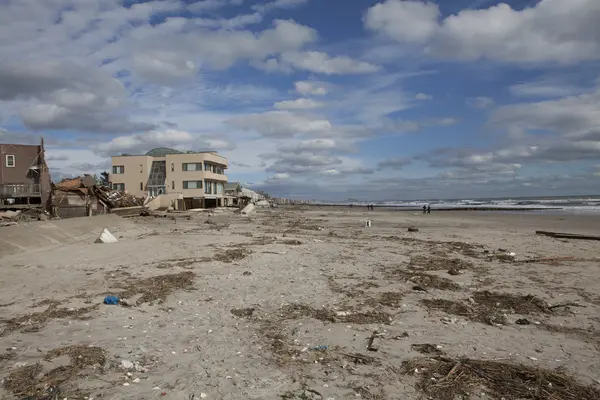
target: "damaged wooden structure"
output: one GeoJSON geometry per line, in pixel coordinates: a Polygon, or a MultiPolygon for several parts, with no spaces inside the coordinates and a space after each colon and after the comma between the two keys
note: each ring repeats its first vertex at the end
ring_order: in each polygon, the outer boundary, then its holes
{"type": "Polygon", "coordinates": [[[91,216],[100,214],[113,213],[123,216],[130,216],[143,214],[147,212],[144,206],[144,199],[136,197],[125,192],[111,189],[111,188],[100,183],[91,175],[85,175],[80,177],[65,179],[60,182],[53,185],[52,192],[52,210],[51,212],[54,217],[66,218],[86,216],[91,216]]]}

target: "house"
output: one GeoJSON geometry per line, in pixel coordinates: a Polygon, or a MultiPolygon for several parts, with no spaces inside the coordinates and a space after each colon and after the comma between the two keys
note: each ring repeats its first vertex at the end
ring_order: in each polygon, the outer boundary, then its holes
{"type": "Polygon", "coordinates": [[[240,182],[229,182],[224,185],[225,195],[225,206],[238,206],[238,200],[242,192],[242,187],[240,182]]]}
{"type": "Polygon", "coordinates": [[[176,209],[208,208],[224,206],[225,202],[224,186],[227,182],[225,171],[228,167],[228,160],[214,151],[194,152],[183,152],[169,148],[156,148],[143,155],[121,155],[112,157],[112,169],[109,179],[113,189],[126,192],[137,197],[153,198],[160,195],[168,197],[172,196],[174,201],[178,201],[182,203],[177,205],[176,209]]]}
{"type": "Polygon", "coordinates": [[[48,208],[50,203],[51,179],[45,159],[44,143],[42,138],[39,145],[0,144],[0,209],[14,209],[36,207],[48,208]]]}

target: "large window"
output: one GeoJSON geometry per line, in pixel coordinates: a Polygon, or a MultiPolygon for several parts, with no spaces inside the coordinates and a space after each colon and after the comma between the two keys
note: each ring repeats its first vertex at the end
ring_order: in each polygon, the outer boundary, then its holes
{"type": "Polygon", "coordinates": [[[183,189],[202,189],[202,182],[201,180],[199,181],[183,181],[183,189]]]}
{"type": "Polygon", "coordinates": [[[212,194],[212,191],[214,183],[209,181],[206,181],[205,184],[205,194],[212,194]]]}
{"type": "Polygon", "coordinates": [[[202,163],[183,163],[182,166],[182,170],[185,171],[202,171],[202,163]]]}
{"type": "Polygon", "coordinates": [[[5,162],[6,167],[15,167],[15,156],[13,155],[6,155],[6,159],[5,162]]]}
{"type": "Polygon", "coordinates": [[[124,166],[113,166],[112,169],[112,173],[115,174],[124,174],[125,170],[124,166]]]}
{"type": "Polygon", "coordinates": [[[113,186],[113,190],[121,191],[125,191],[125,184],[123,183],[113,183],[112,186],[113,186]]]}

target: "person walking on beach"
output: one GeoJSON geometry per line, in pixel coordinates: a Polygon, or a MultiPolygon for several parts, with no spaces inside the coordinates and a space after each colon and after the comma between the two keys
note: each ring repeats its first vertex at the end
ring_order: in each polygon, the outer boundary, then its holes
{"type": "Polygon", "coordinates": [[[423,214],[426,214],[427,210],[427,205],[423,205],[423,214]]]}
{"type": "Polygon", "coordinates": [[[431,212],[431,207],[428,203],[427,208],[427,214],[430,214],[431,212]]]}

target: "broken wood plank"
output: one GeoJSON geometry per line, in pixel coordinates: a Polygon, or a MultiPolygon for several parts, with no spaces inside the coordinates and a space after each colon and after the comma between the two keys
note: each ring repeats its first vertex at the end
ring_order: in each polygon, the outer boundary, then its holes
{"type": "Polygon", "coordinates": [[[590,240],[595,240],[600,241],[600,236],[592,235],[579,234],[569,233],[556,232],[546,231],[536,231],[535,233],[538,235],[542,235],[557,238],[569,239],[590,240]]]}

